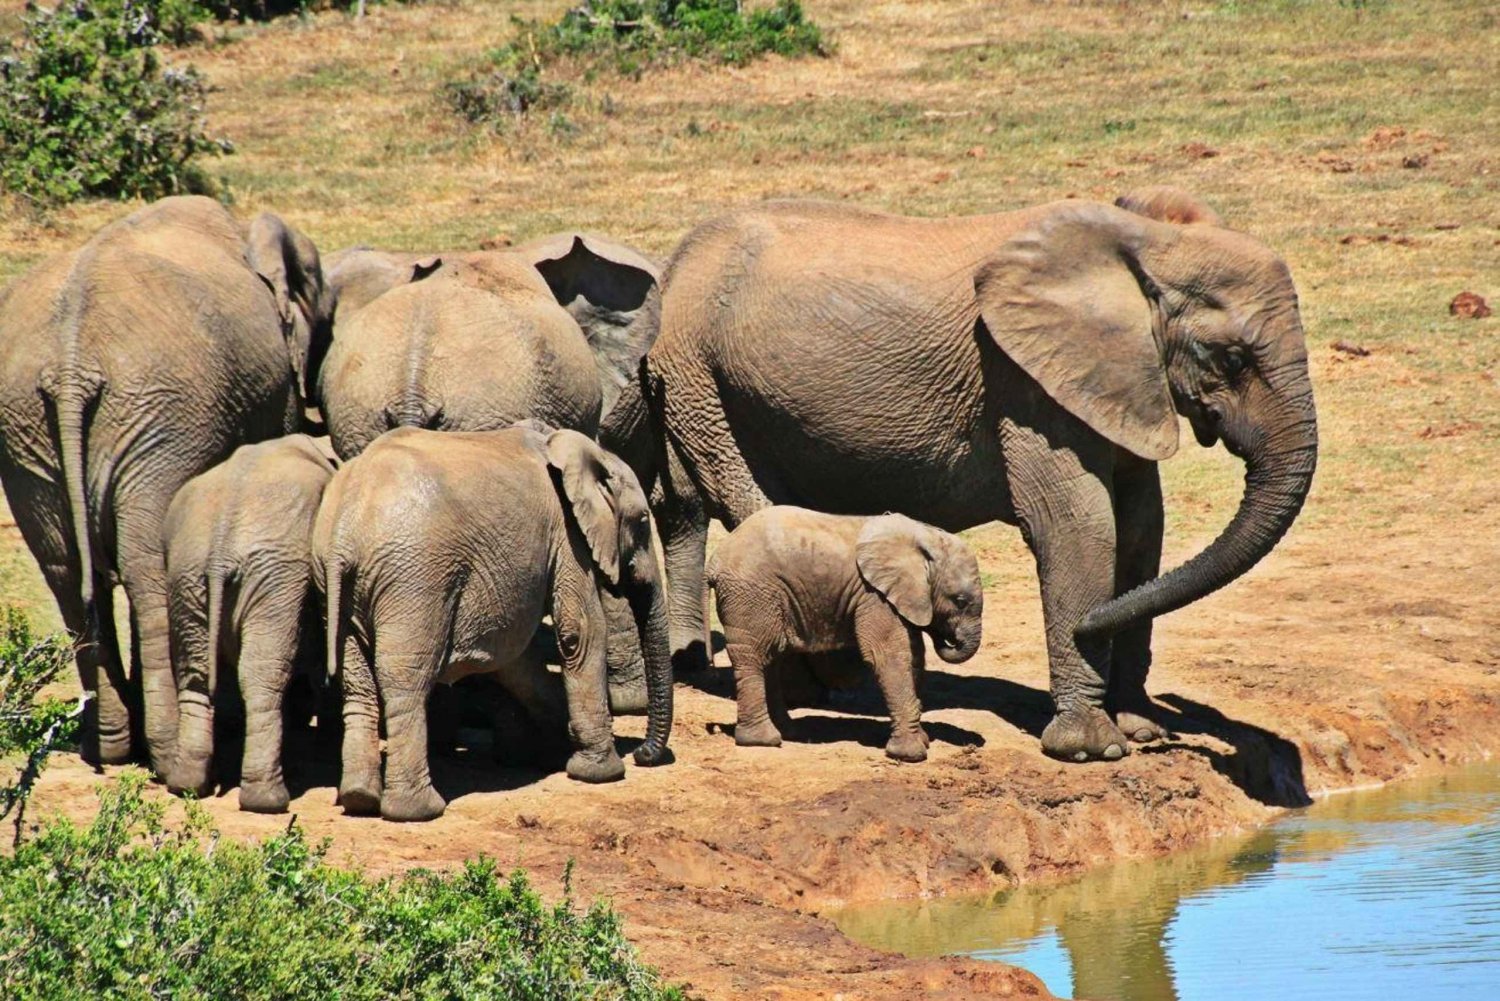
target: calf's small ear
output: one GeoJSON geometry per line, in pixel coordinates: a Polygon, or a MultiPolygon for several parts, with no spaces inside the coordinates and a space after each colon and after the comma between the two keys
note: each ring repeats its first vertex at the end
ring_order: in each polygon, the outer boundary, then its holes
{"type": "Polygon", "coordinates": [[[861,578],[888,602],[904,620],[920,630],[931,625],[933,615],[930,573],[931,557],[922,544],[923,525],[901,515],[889,514],[869,519],[859,535],[856,546],[856,561],[861,578]]]}

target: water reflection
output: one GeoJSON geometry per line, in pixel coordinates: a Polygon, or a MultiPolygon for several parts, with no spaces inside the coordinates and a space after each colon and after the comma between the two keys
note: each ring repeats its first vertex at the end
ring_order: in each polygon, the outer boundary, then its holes
{"type": "Polygon", "coordinates": [[[1055,993],[1107,1001],[1192,1001],[1239,998],[1383,998],[1408,993],[1417,998],[1500,997],[1500,769],[1490,766],[1389,789],[1334,797],[1253,834],[1155,862],[1117,864],[1062,886],[1022,888],[990,897],[903,903],[851,910],[835,916],[842,930],[859,941],[921,957],[959,952],[1011,962],[1036,972],[1055,993]]]}

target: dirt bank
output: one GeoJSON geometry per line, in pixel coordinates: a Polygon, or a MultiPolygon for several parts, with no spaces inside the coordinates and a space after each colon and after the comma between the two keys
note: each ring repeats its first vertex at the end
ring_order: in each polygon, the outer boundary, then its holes
{"type": "MultiPolygon", "coordinates": [[[[738,749],[721,727],[734,721],[727,669],[680,687],[675,765],[657,770],[632,769],[625,782],[596,788],[459,756],[439,761],[438,780],[451,805],[441,821],[411,826],[343,818],[332,804],[333,762],[301,762],[292,770],[295,812],[314,837],[333,837],[336,857],[382,872],[413,865],[445,866],[481,852],[534,871],[543,888],[555,891],[566,859],[575,858],[581,892],[611,896],[647,958],[706,998],[891,998],[1048,995],[1024,970],[971,961],[910,961],[854,945],[818,914],[853,900],[973,891],[1068,875],[1107,860],[1164,853],[1230,830],[1259,824],[1323,791],[1385,781],[1500,751],[1500,642],[1495,609],[1500,548],[1491,537],[1445,543],[1391,533],[1353,562],[1322,532],[1295,537],[1247,581],[1159,624],[1152,690],[1177,737],[1116,764],[1068,766],[1043,758],[1035,740],[1048,712],[1034,583],[1010,534],[998,529],[978,534],[986,565],[1004,572],[987,597],[986,647],[969,665],[930,671],[926,719],[935,742],[926,765],[898,765],[882,758],[885,729],[874,687],[859,690],[835,711],[802,713],[800,740],[773,750],[738,749]]],[[[72,759],[58,762],[47,774],[37,808],[87,814],[97,778],[72,759]]],[[[231,795],[210,802],[217,821],[230,835],[264,835],[287,821],[238,813],[231,795]]],[[[1493,523],[1496,503],[1475,495],[1477,523],[1493,523]]],[[[633,719],[618,724],[622,734],[640,730],[633,719]]]]}

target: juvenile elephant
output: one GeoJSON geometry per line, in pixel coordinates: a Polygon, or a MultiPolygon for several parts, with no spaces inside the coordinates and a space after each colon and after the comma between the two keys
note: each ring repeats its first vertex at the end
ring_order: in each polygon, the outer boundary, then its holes
{"type": "Polygon", "coordinates": [[[983,593],[976,556],[960,538],[896,513],[870,518],[823,514],[791,506],[774,506],[751,515],[720,544],[707,568],[735,677],[737,706],[736,743],[745,746],[779,746],[787,720],[775,666],[785,654],[854,650],[874,672],[892,719],[892,734],[885,748],[887,756],[909,762],[926,760],[928,739],[921,725],[920,687],[925,657],[922,633],[929,635],[940,658],[951,664],[970,659],[980,646],[983,593]]]}
{"type": "Polygon", "coordinates": [[[213,790],[214,710],[224,668],[234,673],[244,707],[245,735],[239,799],[242,810],[281,813],[289,802],[282,769],[282,705],[302,649],[321,650],[322,633],[312,575],[311,536],[321,497],[335,467],[308,436],[299,434],[238,448],[228,460],[187,482],[174,497],[163,526],[173,658],[179,709],[176,761],[165,777],[170,790],[205,796],[213,790]]]}
{"type": "Polygon", "coordinates": [[[595,435],[601,412],[612,405],[622,386],[632,380],[648,344],[637,342],[629,324],[656,280],[655,265],[628,248],[592,237],[563,234],[514,249],[425,255],[354,249],[331,257],[330,282],[336,301],[335,337],[322,369],[321,402],[335,450],[349,459],[390,427],[408,426],[447,430],[490,430],[529,418],[595,435]]]}
{"type": "Polygon", "coordinates": [[[674,654],[687,670],[704,662],[703,556],[708,516],[733,527],[767,504],[795,504],[851,515],[898,511],[953,531],[996,519],[1019,525],[1035,556],[1040,582],[1056,715],[1041,736],[1045,752],[1069,760],[1121,757],[1128,743],[1163,735],[1145,691],[1152,620],[1227,585],[1266,555],[1294,522],[1311,485],[1319,440],[1297,296],[1287,265],[1257,240],[1214,224],[1211,209],[1180,193],[1129,201],[1142,211],[1071,200],[999,215],[943,219],[901,218],[839,204],[779,201],[744,208],[698,227],[678,247],[641,321],[660,325],[643,376],[663,493],[657,514],[667,552],[674,654]],[[1248,466],[1243,500],[1224,533],[1185,565],[1158,577],[1164,511],[1156,463],[1177,450],[1179,413],[1187,417],[1201,445],[1222,442],[1248,466]],[[1149,217],[1163,205],[1180,224],[1149,217]]]}
{"type": "Polygon", "coordinates": [[[0,293],[0,479],[27,545],[38,561],[72,638],[83,688],[96,695],[85,721],[83,756],[92,761],[121,762],[132,757],[132,732],[144,725],[152,765],[161,773],[171,764],[177,705],[169,658],[167,592],[160,530],[169,505],[182,483],[226,458],[238,446],[299,429],[311,355],[329,333],[323,279],[317,251],[310,241],[268,213],[242,228],[218,202],[198,196],[162,199],[105,228],[83,247],[40,264],[0,293]],[[127,680],[113,623],[112,586],[125,588],[138,657],[127,680]]]}
{"type": "Polygon", "coordinates": [[[444,432],[401,428],[383,436],[337,473],[328,489],[314,533],[315,570],[327,597],[329,666],[343,680],[345,730],[340,802],[351,813],[376,811],[390,820],[421,820],[439,816],[446,805],[430,781],[425,704],[434,684],[477,672],[494,672],[536,718],[565,714],[575,751],[566,766],[569,776],[594,783],[620,778],[624,768],[614,748],[605,679],[606,626],[600,594],[620,594],[634,612],[646,664],[649,707],[646,741],[634,753],[639,765],[663,762],[672,716],[672,681],[662,592],[652,547],[646,498],[630,469],[581,433],[514,428],[488,432],[444,432]],[[547,671],[532,642],[544,615],[551,615],[562,663],[561,679],[547,671]],[[389,740],[383,781],[377,731],[383,717],[389,740]]]}

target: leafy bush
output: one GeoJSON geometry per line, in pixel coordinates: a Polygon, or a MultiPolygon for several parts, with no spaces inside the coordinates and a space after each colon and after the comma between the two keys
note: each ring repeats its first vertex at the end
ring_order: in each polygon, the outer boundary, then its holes
{"type": "Polygon", "coordinates": [[[72,739],[87,700],[38,699],[41,692],[72,659],[70,646],[59,637],[36,638],[22,612],[7,606],[0,615],[0,761],[7,765],[6,778],[0,785],[0,820],[14,813],[15,841],[20,841],[25,804],[50,752],[72,739]]]}
{"type": "Polygon", "coordinates": [[[738,0],[587,0],[550,23],[513,18],[516,36],[489,55],[495,68],[470,79],[446,85],[443,93],[449,105],[469,122],[499,128],[534,108],[558,107],[569,101],[569,88],[541,80],[547,68],[562,60],[583,61],[590,73],[598,67],[634,77],[649,67],[692,59],[740,66],[767,52],[790,56],[828,53],[821,30],[804,16],[799,0],[776,0],[769,6],[746,11],[738,0]]]}
{"type": "Polygon", "coordinates": [[[24,19],[24,40],[0,61],[0,186],[40,204],[56,204],[87,196],[151,198],[205,187],[205,179],[191,163],[195,156],[231,152],[230,143],[206,136],[203,116],[204,82],[193,68],[164,67],[154,50],[177,32],[190,31],[197,8],[192,0],[69,0],[52,11],[32,8],[24,19]]]}
{"type": "Polygon", "coordinates": [[[378,882],[324,863],[327,845],[311,846],[297,826],[256,845],[219,840],[200,809],[189,803],[187,827],[173,832],[163,827],[163,806],[144,800],[145,775],[134,771],[102,794],[99,814],[85,829],[57,820],[0,864],[0,996],[19,999],[148,998],[152,997],[397,999],[411,998],[613,999],[623,1001],[682,998],[637,959],[612,911],[600,903],[580,914],[566,885],[562,903],[546,907],[520,871],[499,879],[494,862],[479,858],[449,876],[420,871],[378,882]]]}

